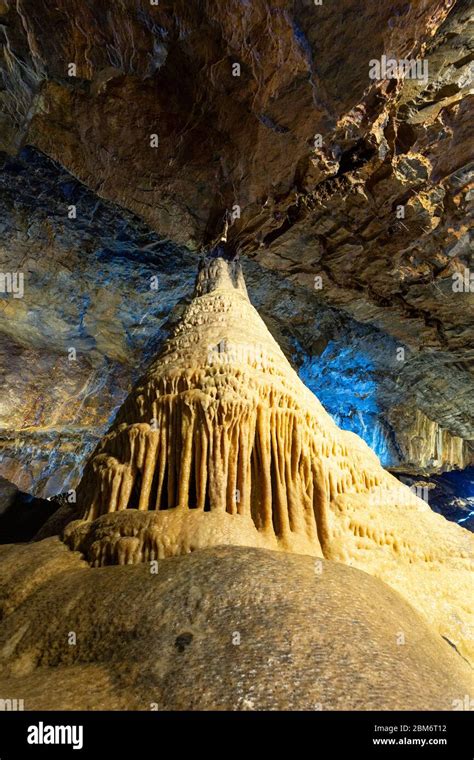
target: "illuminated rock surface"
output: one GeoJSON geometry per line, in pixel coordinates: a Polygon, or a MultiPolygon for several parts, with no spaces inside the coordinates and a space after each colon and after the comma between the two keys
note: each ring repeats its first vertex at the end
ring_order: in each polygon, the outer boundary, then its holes
{"type": "MultiPolygon", "coordinates": [[[[78,496],[86,519],[67,525],[64,540],[84,553],[87,563],[57,539],[74,510],[66,505],[43,526],[34,545],[0,547],[1,608],[0,695],[24,696],[28,706],[179,707],[407,707],[451,709],[467,695],[472,678],[464,659],[472,657],[470,558],[473,544],[466,531],[445,521],[382,469],[376,456],[348,429],[362,435],[386,465],[416,477],[472,465],[472,289],[454,290],[452,279],[470,272],[472,23],[464,0],[322,3],[254,0],[250,3],[178,0],[105,2],[0,0],[0,150],[0,270],[25,273],[25,298],[2,293],[0,315],[0,472],[24,491],[49,497],[76,485],[89,458],[78,496]],[[142,374],[179,315],[198,251],[220,236],[223,213],[238,203],[241,212],[228,233],[245,259],[252,299],[277,342],[273,340],[239,288],[227,287],[195,298],[157,363],[142,374]],[[429,81],[368,79],[369,59],[386,55],[423,58],[429,67],[429,81]],[[249,650],[230,643],[223,623],[239,633],[236,608],[251,632],[249,650]],[[145,583],[154,557],[160,562],[156,588],[145,583]],[[213,622],[212,635],[200,618],[200,601],[213,622]],[[132,386],[133,390],[108,435],[103,436],[132,386]],[[299,366],[300,382],[278,347],[299,366]],[[82,632],[75,647],[66,640],[70,630],[82,632]],[[150,277],[158,275],[161,289],[150,292],[150,277]],[[222,339],[220,320],[226,310],[229,324],[222,339]],[[157,132],[159,151],[151,148],[150,135],[157,132]]],[[[39,514],[30,517],[27,506],[0,541],[29,538],[39,514]]],[[[0,534],[6,525],[0,504],[0,534]]]]}
{"type": "Polygon", "coordinates": [[[29,546],[0,547],[0,695],[23,697],[26,709],[142,709],[322,710],[341,709],[459,709],[472,690],[472,672],[463,659],[425,623],[410,605],[381,581],[362,572],[337,563],[302,556],[238,547],[213,548],[158,562],[158,574],[151,573],[149,564],[92,568],[53,537],[29,546]],[[75,645],[70,644],[72,631],[76,634],[75,645]]]}
{"type": "Polygon", "coordinates": [[[195,295],[165,346],[120,409],[114,423],[87,463],[77,494],[79,515],[84,519],[71,522],[65,529],[65,541],[74,549],[81,550],[93,566],[143,562],[227,543],[315,555],[350,564],[383,579],[408,599],[438,631],[463,653],[470,652],[472,535],[433,512],[425,502],[383,469],[376,456],[358,436],[338,428],[313,394],[301,382],[248,299],[239,263],[210,257],[204,261],[197,280],[195,295]]]}
{"type": "Polygon", "coordinates": [[[10,155],[1,157],[0,217],[2,270],[25,271],[26,300],[1,299],[0,360],[5,356],[1,474],[38,496],[52,496],[66,484],[76,486],[87,444],[93,444],[132,385],[148,344],[186,287],[190,255],[178,261],[153,232],[196,249],[220,233],[223,210],[238,202],[242,212],[230,233],[261,268],[256,286],[248,283],[255,304],[301,344],[302,355],[332,376],[335,395],[361,366],[362,379],[355,388],[380,406],[380,419],[354,394],[346,410],[320,399],[331,413],[344,415],[340,423],[374,442],[385,464],[440,471],[472,462],[472,292],[454,293],[452,276],[471,268],[469,218],[472,208],[471,8],[465,0],[421,2],[341,0],[338,4],[268,0],[190,3],[186,0],[84,3],[80,0],[1,0],[0,148],[10,155]],[[370,339],[359,346],[368,366],[366,374],[356,354],[336,368],[330,350],[319,360],[328,339],[339,347],[346,329],[319,337],[312,316],[322,303],[358,321],[370,339]],[[429,81],[369,79],[369,60],[384,55],[421,57],[429,64],[429,81]],[[147,298],[145,278],[156,272],[160,277],[160,293],[147,298]],[[68,346],[76,346],[79,361],[73,366],[66,360],[68,346]],[[159,150],[150,150],[150,132],[159,132],[159,150]],[[406,361],[396,362],[396,346],[405,347],[406,361]],[[68,205],[77,205],[77,220],[68,219],[68,205]],[[314,276],[322,276],[323,290],[314,291],[314,276]],[[118,204],[122,218],[105,203],[106,198],[118,204]],[[69,63],[76,62],[78,76],[69,76],[69,63]],[[232,75],[234,61],[242,66],[239,78],[232,75]],[[395,216],[398,205],[405,208],[405,219],[395,216]],[[173,257],[175,280],[168,274],[173,257]],[[131,221],[127,208],[141,217],[131,221]]]}

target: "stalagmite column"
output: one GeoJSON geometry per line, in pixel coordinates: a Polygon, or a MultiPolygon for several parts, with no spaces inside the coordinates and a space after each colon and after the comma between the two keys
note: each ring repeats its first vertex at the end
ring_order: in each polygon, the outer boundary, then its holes
{"type": "Polygon", "coordinates": [[[71,547],[82,551],[93,565],[142,562],[221,544],[243,545],[321,556],[355,565],[386,580],[404,595],[457,646],[466,648],[469,591],[468,566],[473,540],[468,532],[432,512],[428,505],[383,470],[377,457],[357,435],[338,429],[313,393],[303,385],[249,300],[239,262],[218,254],[203,259],[197,278],[194,297],[165,346],[122,406],[113,425],[87,462],[77,496],[82,519],[69,524],[64,538],[71,547]]]}
{"type": "MultiPolygon", "coordinates": [[[[121,531],[133,522],[137,546],[137,560],[180,553],[215,543],[234,543],[322,555],[315,514],[312,459],[320,453],[317,441],[317,425],[308,419],[303,397],[311,398],[328,425],[333,425],[323,409],[302,385],[249,300],[239,262],[218,256],[203,259],[196,282],[195,296],[163,350],[125,402],[113,426],[89,460],[77,496],[85,523],[70,529],[69,541],[83,544],[89,523],[107,515],[121,516],[121,531]]],[[[88,554],[95,564],[119,561],[122,533],[112,532],[89,546],[88,554]]]]}

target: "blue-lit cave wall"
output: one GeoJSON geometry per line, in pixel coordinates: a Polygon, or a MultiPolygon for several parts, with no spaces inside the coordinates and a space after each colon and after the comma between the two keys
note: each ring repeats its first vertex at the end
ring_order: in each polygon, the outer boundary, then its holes
{"type": "MultiPolygon", "coordinates": [[[[305,357],[299,371],[300,378],[316,395],[339,427],[356,433],[375,451],[384,466],[398,465],[400,460],[393,434],[386,422],[384,415],[386,411],[379,400],[379,389],[381,368],[374,363],[370,346],[373,336],[365,341],[360,337],[356,344],[344,345],[341,338],[337,341],[330,341],[320,356],[312,357],[305,357]]],[[[397,349],[394,345],[387,355],[394,356],[397,349]]]]}
{"type": "MultiPolygon", "coordinates": [[[[192,291],[197,265],[197,254],[161,238],[134,215],[100,199],[59,166],[35,150],[26,147],[18,158],[3,156],[0,177],[0,230],[5,256],[12,256],[2,267],[25,269],[25,304],[8,301],[8,294],[0,294],[5,309],[0,309],[0,349],[4,392],[0,430],[0,474],[14,481],[24,490],[47,498],[77,485],[86,457],[109,426],[130,389],[160,347],[192,291]],[[77,363],[66,361],[71,345],[77,352],[77,363]],[[77,219],[66,218],[69,205],[75,204],[77,219]],[[158,277],[158,289],[149,286],[153,277],[158,277]]],[[[399,380],[398,343],[381,331],[353,320],[340,311],[327,306],[318,296],[246,258],[243,263],[250,298],[305,383],[317,396],[339,426],[361,435],[386,467],[403,466],[393,431],[387,421],[387,411],[408,393],[399,380]]],[[[408,364],[423,375],[422,359],[411,357],[407,348],[408,364]]],[[[461,490],[469,479],[461,473],[457,482],[461,490]]],[[[454,514],[451,519],[466,518],[466,512],[454,514]]]]}

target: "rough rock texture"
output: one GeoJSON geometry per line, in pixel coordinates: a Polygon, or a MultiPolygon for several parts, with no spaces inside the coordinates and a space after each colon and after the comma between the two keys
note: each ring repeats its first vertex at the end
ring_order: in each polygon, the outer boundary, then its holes
{"type": "Polygon", "coordinates": [[[472,535],[433,512],[428,504],[383,469],[374,453],[358,436],[338,428],[315,396],[305,387],[249,301],[239,262],[225,260],[219,247],[219,257],[203,259],[193,298],[163,349],[121,407],[112,426],[90,457],[77,492],[77,506],[82,518],[67,525],[64,535],[68,545],[83,552],[92,565],[124,564],[148,561],[221,544],[246,545],[320,556],[354,565],[386,580],[420,610],[428,622],[463,652],[471,654],[470,623],[471,561],[474,544],[472,535]]]}
{"type": "MultiPolygon", "coordinates": [[[[22,270],[25,276],[25,298],[16,300],[8,294],[0,301],[0,372],[4,391],[0,400],[0,471],[6,477],[37,496],[50,497],[77,486],[85,458],[110,424],[117,409],[183,311],[181,302],[190,290],[196,267],[195,255],[160,238],[136,218],[99,199],[66,172],[33,149],[27,149],[16,159],[5,159],[0,177],[0,205],[3,231],[0,252],[2,267],[8,271],[22,270]],[[77,220],[65,219],[65,203],[77,203],[77,220]],[[158,290],[150,290],[151,278],[157,278],[158,290]],[[77,352],[72,362],[69,354],[71,347],[77,352]]],[[[357,322],[326,303],[318,290],[313,292],[245,258],[243,264],[251,300],[307,386],[313,389],[339,426],[357,433],[375,450],[383,464],[430,472],[467,464],[472,457],[463,426],[454,437],[448,431],[461,408],[467,411],[472,379],[462,367],[444,370],[450,353],[412,351],[406,345],[404,362],[398,359],[399,344],[384,331],[357,322]],[[426,425],[426,415],[439,421],[440,427],[426,425]],[[393,405],[413,412],[393,414],[393,405]]]]}
{"type": "MultiPolygon", "coordinates": [[[[472,463],[472,296],[469,215],[471,209],[472,37],[467,0],[322,3],[219,0],[162,0],[156,8],[146,0],[0,0],[0,148],[11,157],[2,156],[0,273],[21,271],[27,281],[24,299],[1,292],[0,342],[3,364],[1,471],[21,486],[46,496],[76,485],[84,459],[110,422],[140,370],[173,326],[165,321],[186,290],[190,253],[217,240],[237,203],[228,235],[255,275],[269,328],[287,353],[298,358],[301,377],[342,425],[358,432],[399,471],[436,472],[472,463]],[[370,58],[421,56],[430,68],[427,81],[369,79],[370,58]],[[160,277],[160,295],[150,289],[150,277],[160,277]]],[[[134,396],[92,460],[78,495],[87,519],[69,525],[64,536],[94,563],[127,563],[199,548],[199,553],[161,561],[157,590],[145,566],[92,568],[54,539],[0,549],[4,617],[0,645],[0,686],[36,706],[81,707],[315,707],[454,707],[468,692],[469,675],[461,655],[470,656],[468,561],[472,545],[466,532],[444,520],[382,470],[376,456],[350,432],[340,432],[276,349],[279,389],[254,415],[251,377],[243,395],[251,411],[240,427],[229,416],[234,394],[243,398],[238,372],[199,377],[197,398],[193,364],[163,382],[170,399],[154,411],[155,378],[143,386],[149,397],[134,396]],[[254,643],[236,666],[235,643],[223,638],[222,619],[233,625],[237,609],[254,643]],[[356,566],[356,570],[318,559],[308,580],[312,559],[254,549],[202,549],[222,541],[311,553],[356,566]],[[359,569],[385,580],[421,611],[424,622],[391,589],[359,569]],[[240,459],[228,454],[237,428],[240,459]],[[76,643],[65,642],[70,631],[80,632],[76,643]],[[162,426],[151,430],[150,410],[162,426]],[[201,416],[213,429],[194,425],[201,416]]],[[[65,504],[43,527],[38,539],[69,521],[75,508],[65,504]]],[[[271,344],[262,322],[243,339],[246,357],[260,334],[271,344]]],[[[240,291],[239,331],[250,312],[240,291]]]]}
{"type": "Polygon", "coordinates": [[[472,671],[451,646],[434,634],[410,605],[378,579],[337,563],[262,550],[231,547],[208,549],[186,556],[160,561],[156,575],[147,564],[93,569],[54,538],[25,547],[0,547],[0,696],[24,698],[25,709],[256,710],[458,709],[472,690],[472,671]]]}
{"type": "MultiPolygon", "coordinates": [[[[314,294],[314,276],[323,277],[322,300],[381,330],[384,349],[387,336],[406,349],[408,359],[394,370],[393,413],[382,418],[403,464],[437,470],[466,465],[473,459],[466,442],[472,440],[472,293],[453,291],[452,275],[471,266],[469,216],[472,205],[470,154],[472,36],[468,0],[382,3],[354,0],[316,6],[308,0],[237,2],[162,0],[156,8],[147,1],[100,2],[4,0],[0,5],[3,86],[1,90],[0,147],[13,154],[24,145],[34,145],[58,161],[103,198],[109,198],[139,214],[155,231],[196,248],[220,234],[224,214],[237,203],[242,211],[228,232],[246,254],[314,294]],[[369,79],[369,60],[385,54],[397,57],[421,55],[429,66],[428,83],[408,79],[377,81],[369,79]],[[412,389],[412,398],[397,398],[399,387],[412,389]],[[159,148],[150,148],[150,134],[158,134],[159,148]],[[404,206],[405,218],[396,217],[397,206],[404,206]],[[240,76],[233,76],[233,63],[240,63],[240,76]]],[[[57,228],[32,224],[19,195],[13,246],[9,235],[4,268],[22,268],[50,281],[58,269],[67,289],[69,272],[65,254],[53,240],[57,228]],[[42,265],[27,261],[32,238],[39,242],[42,265]]],[[[120,392],[130,380],[130,346],[124,346],[105,319],[106,308],[118,312],[107,296],[102,317],[76,296],[77,311],[46,332],[45,340],[77,330],[107,356],[105,336],[114,344],[120,392]]],[[[51,455],[64,460],[63,479],[79,467],[59,438],[68,433],[68,424],[41,430],[42,405],[33,393],[28,418],[38,430],[38,461],[48,456],[49,441],[41,445],[41,435],[57,439],[51,455]]],[[[72,377],[65,371],[66,397],[85,399],[107,373],[92,360],[72,377]]],[[[74,184],[64,178],[63,225],[76,230],[92,218],[74,195],[74,184]],[[67,206],[78,201],[78,220],[67,222],[67,206]]],[[[15,435],[8,437],[9,475],[47,489],[48,471],[27,473],[24,464],[16,468],[15,435]]],[[[35,363],[39,351],[27,315],[44,316],[37,303],[24,309],[27,332],[14,342],[35,363]]],[[[45,364],[63,360],[59,338],[53,338],[60,357],[42,350],[45,364]]],[[[98,205],[97,223],[107,224],[103,204],[98,205]]],[[[110,398],[109,412],[121,402],[119,391],[110,398]]],[[[91,253],[92,233],[78,245],[91,253]]],[[[103,281],[101,277],[88,284],[94,294],[103,281]]],[[[108,246],[100,261],[118,250],[108,246]]],[[[152,241],[144,234],[142,248],[152,241]]]]}

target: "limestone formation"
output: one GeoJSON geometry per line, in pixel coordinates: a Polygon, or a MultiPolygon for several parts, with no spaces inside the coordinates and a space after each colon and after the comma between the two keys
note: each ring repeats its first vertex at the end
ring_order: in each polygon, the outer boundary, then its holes
{"type": "Polygon", "coordinates": [[[48,709],[165,710],[408,710],[419,709],[460,710],[472,696],[472,671],[459,655],[428,626],[407,602],[380,580],[341,564],[293,554],[236,546],[208,548],[190,555],[159,560],[157,574],[146,564],[93,568],[54,537],[30,545],[0,547],[0,696],[23,698],[25,710],[48,709]],[[75,645],[69,645],[71,631],[75,633],[75,645]]]}
{"type": "Polygon", "coordinates": [[[404,595],[442,635],[466,655],[473,649],[469,630],[471,588],[469,570],[473,539],[467,531],[432,512],[429,506],[382,468],[377,457],[358,436],[338,428],[313,394],[302,383],[248,299],[239,263],[211,257],[204,260],[196,282],[195,294],[165,347],[123,404],[112,427],[88,461],[77,493],[81,519],[68,524],[63,535],[71,548],[82,551],[93,566],[137,563],[181,554],[219,544],[234,544],[319,556],[352,565],[380,577],[404,595]]]}
{"type": "Polygon", "coordinates": [[[0,296],[0,472],[23,491],[47,498],[77,488],[77,506],[67,496],[41,504],[7,485],[8,505],[0,507],[0,542],[34,541],[0,546],[0,707],[10,699],[24,699],[26,709],[306,709],[462,709],[472,703],[472,535],[434,513],[424,501],[384,470],[374,452],[355,434],[339,429],[320,403],[316,377],[340,376],[362,379],[338,419],[357,419],[380,440],[386,466],[418,476],[472,465],[472,285],[469,216],[472,210],[472,18],[466,0],[315,3],[282,0],[114,2],[0,0],[0,252],[3,286],[0,296]],[[194,295],[170,337],[167,320],[194,276],[195,254],[219,239],[223,210],[233,208],[229,239],[245,257],[251,290],[266,323],[249,302],[238,262],[224,245],[203,261],[194,295]],[[429,77],[370,78],[371,62],[383,58],[423,60],[429,77]],[[317,374],[305,374],[316,396],[302,382],[281,351],[290,345],[317,374]],[[24,299],[6,286],[15,273],[24,277],[24,299]],[[166,335],[168,341],[137,384],[138,371],[155,356],[166,335]],[[121,407],[105,437],[106,420],[121,407]],[[159,274],[159,293],[147,286],[159,274]],[[34,533],[59,502],[62,506],[34,533]]]}

